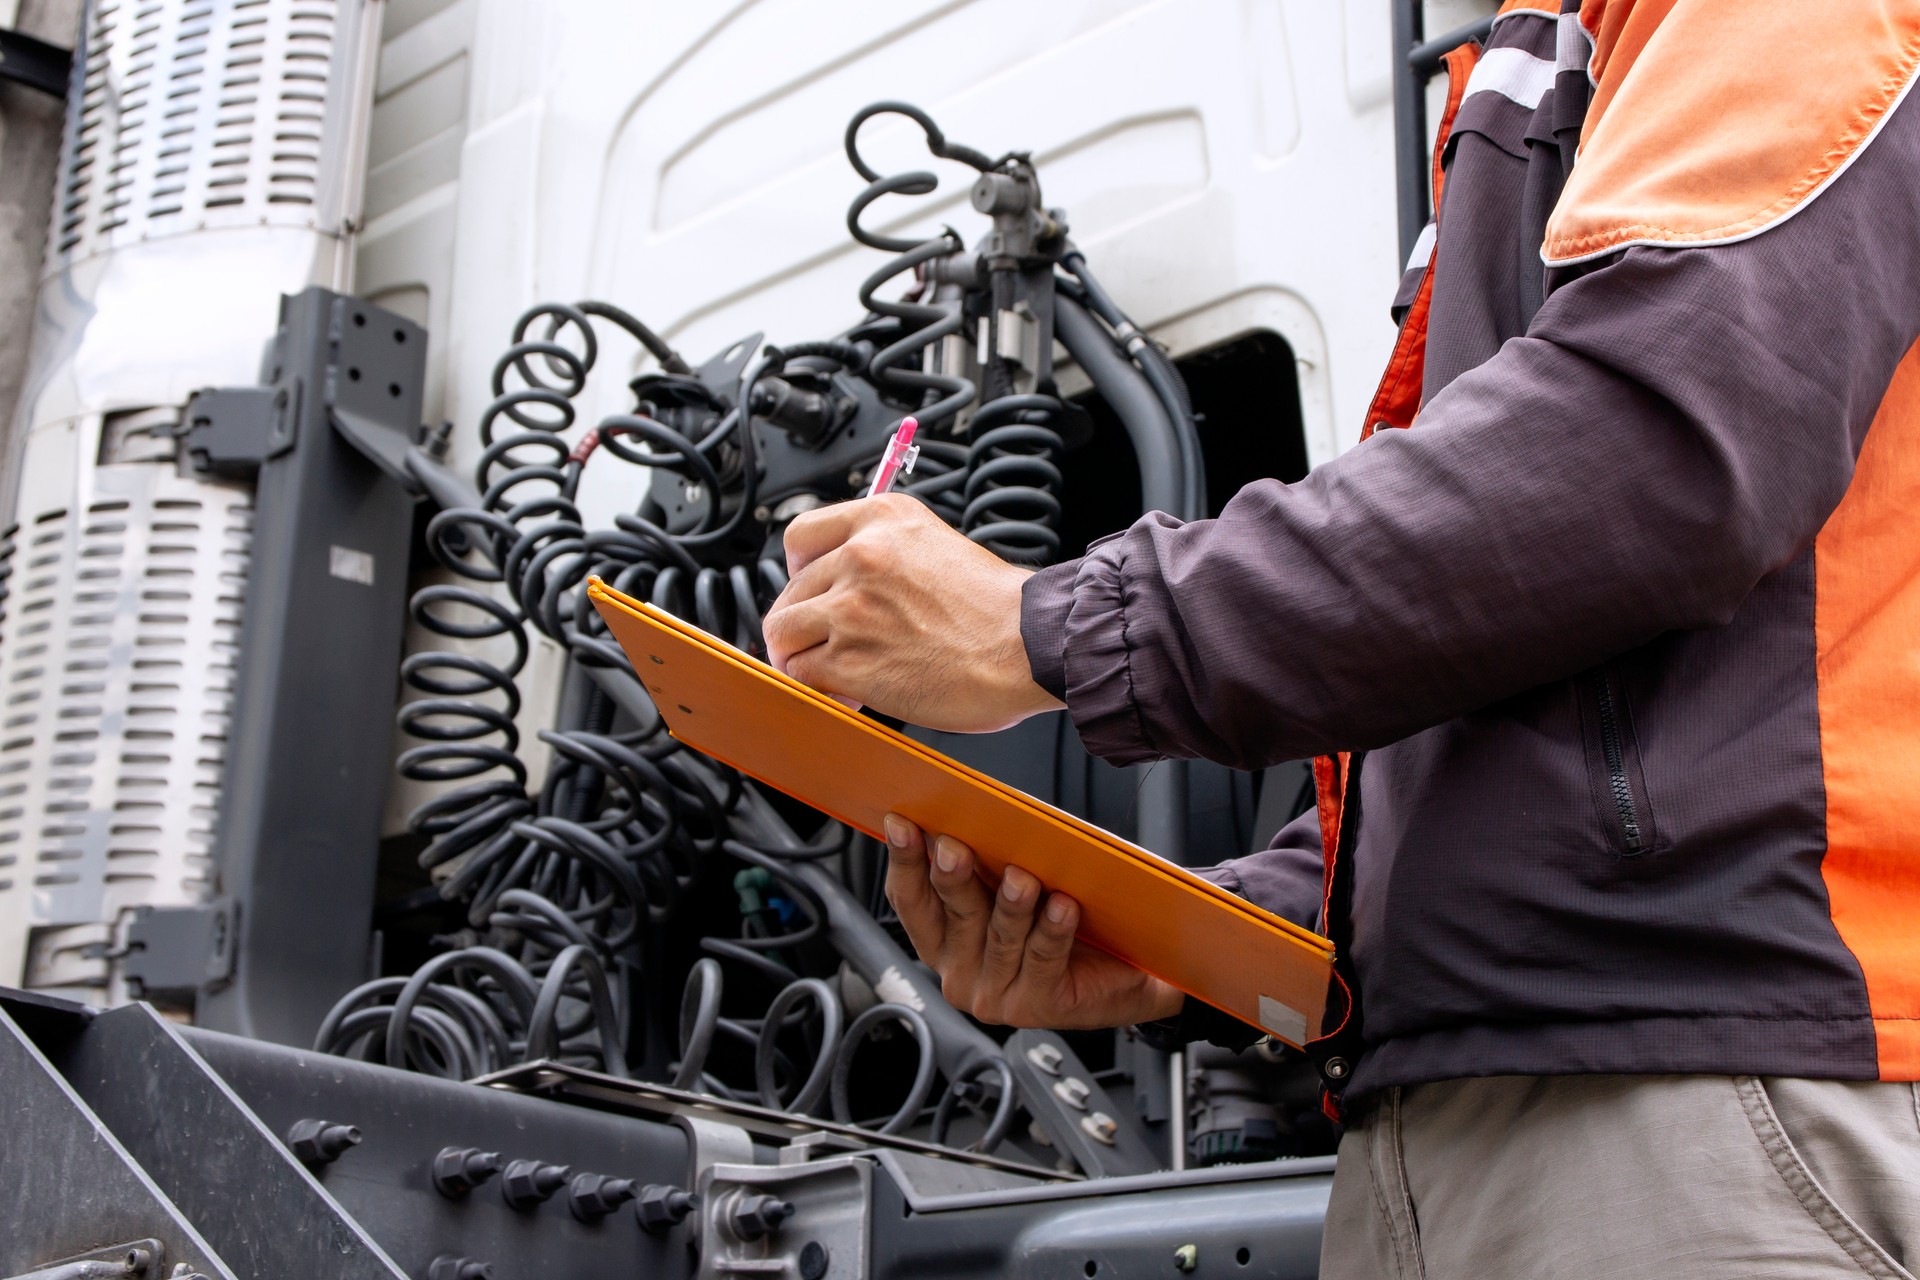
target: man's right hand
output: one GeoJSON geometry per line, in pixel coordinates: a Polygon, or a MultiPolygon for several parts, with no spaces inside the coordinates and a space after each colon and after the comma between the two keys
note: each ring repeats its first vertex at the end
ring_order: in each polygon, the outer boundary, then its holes
{"type": "Polygon", "coordinates": [[[976,875],[972,850],[944,834],[933,839],[931,858],[925,833],[896,814],[885,819],[889,858],[886,894],[922,960],[939,972],[948,1002],[983,1021],[1015,1026],[1072,1029],[1111,1027],[1172,1017],[1181,1010],[1185,997],[1173,987],[1074,937],[1081,916],[1078,903],[1061,893],[1048,893],[1034,875],[1009,865],[995,894],[976,875]]]}

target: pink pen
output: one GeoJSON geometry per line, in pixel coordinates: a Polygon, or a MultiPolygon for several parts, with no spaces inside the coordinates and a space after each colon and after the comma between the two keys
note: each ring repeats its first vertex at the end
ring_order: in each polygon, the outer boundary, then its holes
{"type": "Polygon", "coordinates": [[[900,475],[912,473],[919,451],[918,446],[911,444],[918,425],[915,417],[907,416],[891,438],[866,496],[870,497],[891,491],[900,475]]]}

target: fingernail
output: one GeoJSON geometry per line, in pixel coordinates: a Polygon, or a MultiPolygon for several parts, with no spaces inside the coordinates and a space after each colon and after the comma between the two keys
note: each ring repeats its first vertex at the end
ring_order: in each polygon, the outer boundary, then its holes
{"type": "Polygon", "coordinates": [[[1063,923],[1067,917],[1068,911],[1067,903],[1057,897],[1050,899],[1046,907],[1045,912],[1048,921],[1056,925],[1063,923]]]}
{"type": "Polygon", "coordinates": [[[882,819],[888,843],[893,847],[903,849],[909,846],[911,835],[911,827],[904,819],[890,813],[882,819]]]}
{"type": "Polygon", "coordinates": [[[956,869],[959,864],[959,855],[957,850],[947,838],[942,837],[935,842],[934,851],[935,862],[941,871],[950,873],[956,869]]]}
{"type": "Polygon", "coordinates": [[[1028,894],[1028,887],[1022,879],[1010,872],[1002,878],[1000,889],[1002,897],[1010,903],[1019,904],[1028,894]]]}

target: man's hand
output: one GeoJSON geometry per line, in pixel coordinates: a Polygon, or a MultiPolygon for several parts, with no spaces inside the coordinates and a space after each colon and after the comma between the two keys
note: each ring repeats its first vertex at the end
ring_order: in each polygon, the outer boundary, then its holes
{"type": "Polygon", "coordinates": [[[920,957],[942,975],[944,995],[952,1005],[984,1021],[1014,1026],[1077,1029],[1110,1027],[1170,1017],[1180,1012],[1185,998],[1177,989],[1074,937],[1080,918],[1079,904],[1061,893],[1048,893],[1034,875],[1009,865],[995,894],[977,878],[972,850],[948,836],[936,837],[930,861],[925,834],[904,819],[890,814],[885,820],[889,858],[886,893],[920,957]]]}
{"type": "Polygon", "coordinates": [[[1008,564],[953,530],[917,500],[903,495],[883,495],[802,514],[784,534],[791,580],[765,619],[764,631],[773,665],[814,688],[930,728],[964,732],[990,732],[1061,704],[1033,681],[1020,632],[1021,585],[1030,571],[1008,564]]]}

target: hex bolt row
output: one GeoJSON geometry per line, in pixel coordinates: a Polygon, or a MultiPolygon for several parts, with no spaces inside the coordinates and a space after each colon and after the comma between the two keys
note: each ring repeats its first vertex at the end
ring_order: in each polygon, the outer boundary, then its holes
{"type": "Polygon", "coordinates": [[[451,1199],[462,1199],[487,1180],[500,1176],[503,1200],[514,1209],[528,1213],[567,1187],[570,1212],[580,1221],[591,1223],[606,1219],[632,1200],[638,1224],[650,1234],[662,1234],[683,1222],[698,1205],[698,1196],[674,1185],[640,1184],[633,1179],[590,1173],[573,1174],[570,1167],[529,1159],[506,1161],[501,1154],[472,1147],[447,1146],[432,1161],[432,1178],[437,1191],[451,1199]]]}

